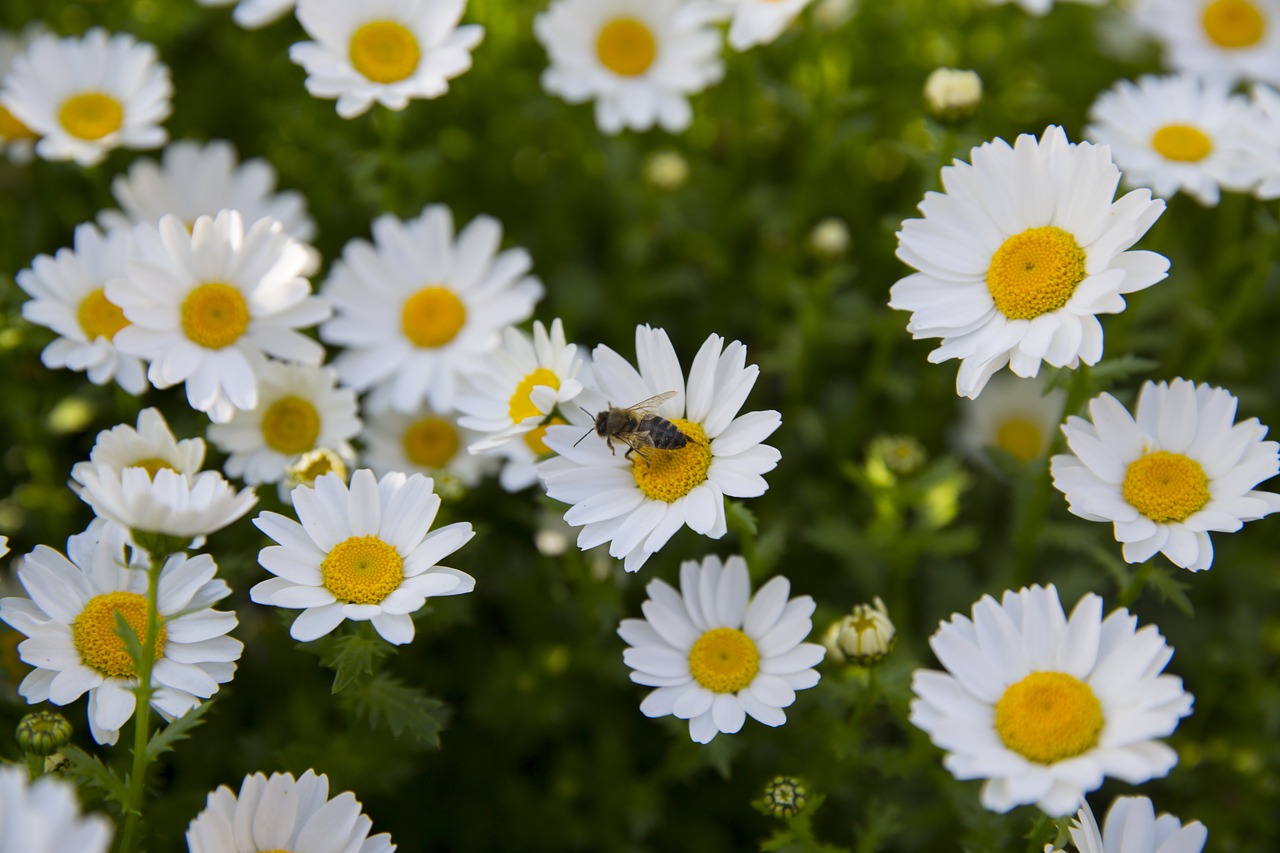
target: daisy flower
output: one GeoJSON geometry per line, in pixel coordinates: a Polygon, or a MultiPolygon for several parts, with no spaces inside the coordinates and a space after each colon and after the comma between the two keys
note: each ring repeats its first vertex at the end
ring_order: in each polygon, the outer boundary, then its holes
{"type": "Polygon", "coordinates": [[[1225,84],[1206,82],[1191,74],[1160,77],[1145,75],[1135,83],[1123,80],[1097,98],[1088,112],[1092,123],[1084,131],[1092,141],[1109,146],[1127,186],[1149,186],[1155,195],[1166,198],[1181,190],[1191,195],[1204,205],[1217,205],[1221,187],[1233,191],[1248,191],[1259,179],[1258,166],[1251,157],[1252,140],[1261,117],[1243,96],[1230,94],[1225,84]]]}
{"type": "Polygon", "coordinates": [[[1066,618],[1055,587],[1035,586],[1005,593],[1001,603],[986,595],[972,607],[972,619],[957,613],[930,638],[930,645],[947,671],[915,670],[910,720],[947,753],[943,764],[958,780],[985,779],[981,794],[983,807],[1003,813],[1018,805],[1034,803],[1051,816],[1064,816],[1078,806],[1084,793],[1100,786],[1107,775],[1134,785],[1167,774],[1177,762],[1177,753],[1158,739],[1172,734],[1181,718],[1190,714],[1193,699],[1176,676],[1160,674],[1173,654],[1154,625],[1136,630],[1137,619],[1123,607],[1102,618],[1102,600],[1090,592],[1066,618]]]}
{"type": "Polygon", "coordinates": [[[274,773],[269,778],[260,773],[247,775],[242,782],[238,795],[224,785],[209,794],[205,809],[193,819],[186,832],[189,853],[254,853],[258,851],[285,850],[295,853],[392,853],[396,848],[386,833],[368,837],[373,823],[362,811],[362,804],[348,791],[330,799],[328,777],[309,770],[296,779],[289,773],[274,773]]]}
{"type": "Polygon", "coordinates": [[[0,767],[0,850],[30,853],[104,853],[108,851],[112,834],[112,823],[100,814],[81,815],[74,785],[55,776],[45,775],[31,782],[25,769],[12,766],[0,767]]]}
{"type": "Polygon", "coordinates": [[[1280,146],[1275,145],[1280,136],[1280,92],[1275,88],[1258,83],[1252,89],[1252,102],[1259,115],[1259,122],[1255,127],[1258,135],[1255,141],[1254,155],[1260,164],[1261,179],[1253,191],[1257,197],[1266,200],[1280,198],[1280,146]]]}
{"type": "Polygon", "coordinates": [[[310,285],[301,275],[307,261],[307,250],[285,234],[278,220],[262,218],[247,228],[239,212],[224,209],[214,218],[200,215],[189,232],[177,215],[165,215],[156,226],[145,222],[133,229],[134,247],[123,277],[107,282],[106,297],[119,306],[131,324],[118,331],[113,343],[123,352],[149,361],[148,378],[157,389],[184,383],[189,404],[218,424],[230,421],[236,410],[247,411],[259,406],[259,373],[266,356],[313,365],[322,362],[324,347],[297,330],[328,318],[329,304],[311,295],[310,285]]]}
{"type": "Polygon", "coordinates": [[[1231,85],[1244,79],[1280,84],[1280,0],[1135,0],[1131,13],[1135,23],[1162,43],[1166,65],[1177,71],[1184,71],[1231,85]]]}
{"type": "Polygon", "coordinates": [[[782,419],[777,411],[756,411],[738,415],[760,372],[756,365],[746,366],[746,347],[737,340],[726,347],[720,335],[710,335],[694,358],[687,383],[667,332],[644,325],[635,331],[639,371],[605,345],[597,346],[592,359],[596,388],[609,405],[628,407],[665,392],[674,392],[653,413],[671,422],[686,439],[685,446],[616,455],[603,440],[583,433],[581,426],[550,425],[544,443],[558,455],[538,466],[550,497],[572,505],[563,517],[570,525],[582,527],[577,544],[585,550],[610,541],[609,554],[624,561],[626,571],[636,571],[683,526],[716,540],[726,533],[724,497],[758,497],[769,488],[762,475],[775,468],[781,453],[762,442],[778,428],[782,419]]]}
{"type": "Polygon", "coordinates": [[[395,110],[404,109],[411,98],[438,98],[448,91],[447,81],[471,69],[471,52],[483,38],[483,28],[475,25],[458,26],[467,0],[367,0],[358,4],[345,0],[298,0],[296,14],[305,31],[316,41],[293,44],[289,57],[307,71],[306,87],[311,96],[337,99],[337,113],[348,120],[365,112],[376,102],[395,110]]]}
{"type": "Polygon", "coordinates": [[[379,476],[394,472],[415,473],[434,478],[441,493],[449,492],[447,486],[455,483],[467,487],[475,486],[494,466],[494,458],[473,455],[467,452],[467,445],[480,440],[480,434],[461,427],[456,416],[439,413],[427,407],[421,407],[410,415],[387,411],[367,414],[362,440],[364,445],[363,462],[379,476]]]}
{"type": "Polygon", "coordinates": [[[321,290],[333,304],[337,314],[319,330],[324,342],[347,348],[334,362],[343,382],[359,391],[372,391],[365,407],[376,412],[389,407],[404,414],[415,411],[424,401],[438,412],[452,411],[461,375],[474,371],[478,357],[496,348],[502,328],[526,320],[543,294],[541,282],[527,274],[533,263],[523,248],[499,252],[502,235],[500,223],[488,216],[476,217],[455,238],[452,215],[446,206],[427,206],[418,218],[405,222],[386,214],[373,222],[373,244],[359,239],[348,242],[321,290]]]}
{"type": "Polygon", "coordinates": [[[1097,363],[1103,352],[1103,335],[1096,314],[1120,312],[1126,306],[1122,295],[1149,287],[1167,276],[1168,259],[1148,251],[1127,251],[1163,213],[1165,204],[1143,188],[1112,201],[1120,176],[1106,146],[1070,143],[1061,127],[1050,126],[1039,140],[1025,133],[1011,146],[999,138],[971,150],[972,165],[958,161],[942,169],[943,193],[929,192],[919,207],[925,218],[905,220],[899,233],[898,258],[920,271],[899,280],[891,289],[890,307],[913,312],[907,328],[915,338],[942,338],[942,343],[928,357],[933,364],[958,357],[957,394],[975,399],[995,372],[1007,364],[1017,376],[1036,377],[1042,361],[1059,368],[1097,363]]]}
{"type": "Polygon", "coordinates": [[[269,362],[261,367],[258,405],[253,410],[236,412],[227,424],[210,424],[207,433],[209,440],[228,457],[223,467],[228,476],[241,478],[249,485],[279,482],[290,465],[302,454],[317,448],[329,448],[349,462],[354,461],[355,453],[349,442],[361,429],[355,392],[348,388],[336,387],[336,373],[329,368],[269,362]]]}
{"type": "Polygon", "coordinates": [[[116,473],[132,467],[142,468],[151,476],[161,469],[167,469],[188,477],[195,477],[201,469],[205,454],[205,443],[199,438],[177,440],[159,411],[153,407],[139,412],[136,429],[124,423],[102,431],[97,436],[88,461],[76,463],[71,472],[72,479],[79,483],[83,474],[104,465],[116,473]]]}
{"type": "Polygon", "coordinates": [[[976,463],[987,466],[992,463],[987,450],[997,448],[1023,464],[1045,457],[1062,419],[1066,398],[1065,390],[1055,389],[1046,393],[1047,382],[1042,378],[1027,379],[1001,374],[993,377],[983,395],[975,400],[961,399],[959,424],[953,440],[959,450],[976,463]]]}
{"type": "Polygon", "coordinates": [[[101,28],[93,28],[82,37],[61,39],[46,33],[34,38],[23,54],[15,58],[0,93],[0,102],[12,116],[40,137],[34,149],[45,160],[74,160],[82,166],[93,166],[118,146],[144,150],[161,146],[168,137],[160,123],[170,115],[172,87],[168,68],[160,62],[155,47],[124,33],[111,35],[101,28]]]}
{"type": "Polygon", "coordinates": [[[275,577],[254,585],[249,595],[255,603],[304,610],[291,627],[290,635],[303,643],[327,635],[344,620],[368,621],[387,642],[398,646],[412,641],[415,632],[411,614],[423,607],[427,597],[464,594],[474,590],[474,577],[436,563],[466,544],[475,535],[469,522],[456,523],[428,532],[442,501],[433,491],[433,480],[419,475],[387,474],[378,481],[368,468],[354,472],[349,487],[334,473],[316,478],[314,488],[300,487],[293,492],[293,504],[301,524],[272,511],[261,513],[253,523],[278,544],[261,549],[258,562],[275,577]]]}
{"type": "Polygon", "coordinates": [[[549,9],[534,17],[534,33],[549,55],[550,65],[540,77],[544,90],[575,104],[595,99],[595,120],[602,133],[615,134],[626,128],[645,131],[657,124],[671,133],[684,131],[692,122],[692,111],[687,96],[719,81],[723,75],[720,33],[701,16],[677,16],[682,0],[554,0],[549,9]]]}
{"type": "Polygon", "coordinates": [[[682,23],[686,21],[695,25],[704,21],[731,20],[728,36],[730,46],[739,51],[773,42],[792,24],[803,10],[813,0],[694,0],[680,10],[677,21],[682,23]]]}
{"type": "Polygon", "coordinates": [[[114,380],[128,393],[137,395],[149,388],[140,358],[120,353],[114,342],[116,333],[130,325],[120,308],[105,296],[105,284],[123,273],[132,241],[127,229],[110,230],[106,235],[87,222],[76,227],[72,249],[60,249],[54,256],[38,255],[29,267],[16,274],[16,282],[32,299],[23,305],[22,314],[27,321],[50,329],[59,336],[41,352],[41,361],[50,369],[65,368],[84,372],[91,382],[100,386],[114,380]]]}
{"type": "Polygon", "coordinates": [[[295,0],[196,0],[201,6],[225,6],[235,4],[232,16],[236,24],[245,29],[256,29],[274,22],[287,14],[295,8],[295,0]]]}
{"type": "Polygon", "coordinates": [[[690,737],[694,742],[707,743],[719,733],[736,734],[749,716],[773,728],[786,723],[785,709],[795,701],[795,691],[816,686],[820,677],[814,669],[826,652],[821,645],[801,642],[810,634],[815,603],[809,595],[788,599],[791,584],[782,576],[773,577],[748,600],[751,592],[746,561],[735,555],[723,562],[714,555],[702,561],[686,561],[680,566],[680,593],[662,580],[651,581],[646,588],[650,597],[642,606],[645,619],[623,619],[617,632],[630,645],[623,654],[633,682],[654,688],[640,705],[642,713],[651,718],[669,715],[688,720],[690,737]]]}
{"type": "MultiPolygon", "coordinates": [[[[1020,6],[1028,13],[1039,16],[1047,14],[1053,7],[1055,0],[986,0],[990,4],[997,5],[1014,2],[1020,6]]],[[[1070,0],[1074,2],[1097,6],[1103,5],[1108,0],[1070,0]]]]}
{"type": "Polygon", "coordinates": [[[1263,440],[1268,430],[1254,418],[1235,424],[1237,399],[1226,390],[1177,378],[1171,384],[1146,382],[1139,393],[1135,418],[1112,396],[1104,393],[1089,403],[1092,422],[1073,416],[1061,427],[1072,454],[1055,455],[1050,464],[1055,486],[1065,494],[1071,513],[1092,521],[1112,522],[1126,562],[1141,563],[1160,551],[1176,565],[1194,571],[1209,569],[1214,556],[1209,531],[1236,532],[1248,521],[1256,520],[1280,509],[1280,495],[1252,488],[1280,472],[1280,443],[1263,440]]]}
{"type": "MultiPolygon", "coordinates": [[[[34,157],[34,145],[38,135],[15,117],[7,108],[0,104],[0,153],[6,154],[10,162],[16,165],[25,165],[34,157]]],[[[29,25],[20,35],[6,31],[0,31],[0,82],[10,73],[14,59],[25,51],[31,41],[38,35],[44,32],[42,24],[29,25]]]]}
{"type": "MultiPolygon", "coordinates": [[[[1079,853],[1201,853],[1207,840],[1208,832],[1202,823],[1195,821],[1183,826],[1179,819],[1169,814],[1156,815],[1151,801],[1148,797],[1130,796],[1115,798],[1106,818],[1104,829],[1100,830],[1088,803],[1084,802],[1069,830],[1074,846],[1079,853]]],[[[1050,846],[1046,845],[1046,853],[1065,853],[1050,846]]]]}
{"type": "MultiPolygon", "coordinates": [[[[23,661],[36,668],[21,683],[19,693],[31,704],[47,701],[63,706],[89,693],[88,716],[92,736],[98,744],[115,744],[121,727],[135,712],[136,669],[123,641],[116,633],[118,613],[142,639],[145,630],[147,575],[144,565],[126,563],[123,532],[106,525],[67,539],[67,557],[43,544],[26,556],[17,576],[30,598],[0,599],[0,618],[27,637],[18,647],[23,661]]],[[[168,721],[182,715],[230,681],[244,645],[226,634],[238,623],[235,613],[213,610],[211,605],[231,594],[226,583],[215,578],[216,566],[209,555],[189,557],[181,553],[170,556],[158,575],[159,636],[156,641],[152,706],[168,721]]]]}

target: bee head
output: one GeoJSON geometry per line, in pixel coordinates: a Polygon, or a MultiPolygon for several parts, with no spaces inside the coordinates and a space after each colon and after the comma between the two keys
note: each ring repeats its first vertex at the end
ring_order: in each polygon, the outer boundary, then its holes
{"type": "Polygon", "coordinates": [[[598,413],[595,418],[595,431],[600,437],[605,437],[607,432],[607,426],[609,415],[609,410],[607,409],[598,413]]]}
{"type": "MultiPolygon", "coordinates": [[[[605,412],[601,412],[599,416],[596,417],[596,425],[595,429],[602,437],[603,435],[601,418],[608,414],[605,412]]],[[[574,447],[576,447],[583,440],[593,432],[589,430],[575,442],[574,447]]],[[[583,407],[579,406],[580,410],[590,417],[591,417],[591,413],[583,407]]]]}

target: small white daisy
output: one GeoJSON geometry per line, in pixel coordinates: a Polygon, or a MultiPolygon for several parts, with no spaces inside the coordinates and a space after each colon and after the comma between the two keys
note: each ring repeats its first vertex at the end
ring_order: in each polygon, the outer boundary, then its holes
{"type": "Polygon", "coordinates": [[[224,785],[209,794],[206,806],[191,822],[185,834],[189,853],[257,853],[261,851],[290,851],[294,853],[392,853],[396,848],[386,833],[369,837],[373,822],[363,813],[361,804],[350,791],[330,798],[328,777],[309,769],[296,780],[291,774],[274,773],[269,778],[260,773],[246,775],[237,794],[224,785]]]}
{"type": "Polygon", "coordinates": [[[476,25],[459,26],[467,0],[366,0],[358,4],[343,0],[298,0],[296,12],[300,24],[315,41],[293,44],[289,57],[307,70],[307,92],[318,98],[337,98],[336,110],[341,117],[350,119],[367,111],[376,102],[395,110],[404,109],[412,98],[439,98],[449,90],[447,81],[471,69],[471,52],[483,38],[483,28],[476,25]]]}
{"type": "Polygon", "coordinates": [[[16,282],[32,299],[23,305],[22,316],[30,322],[50,329],[60,335],[41,352],[41,361],[50,369],[65,368],[84,372],[91,382],[101,386],[114,379],[126,392],[136,395],[149,388],[140,358],[120,353],[114,343],[115,335],[129,324],[120,308],[105,296],[105,284],[123,274],[132,243],[128,229],[118,229],[104,234],[87,222],[75,228],[73,248],[59,250],[54,256],[38,255],[29,267],[16,274],[16,282]]]}
{"type": "Polygon", "coordinates": [[[774,42],[813,0],[693,0],[678,12],[677,22],[697,24],[703,21],[731,20],[728,36],[730,46],[739,51],[774,42]]]}
{"type": "Polygon", "coordinates": [[[104,853],[109,849],[113,826],[107,818],[98,814],[81,815],[75,786],[55,776],[45,775],[31,782],[25,769],[12,766],[0,767],[0,850],[28,853],[104,853]]]}
{"type": "Polygon", "coordinates": [[[291,627],[290,636],[304,643],[326,635],[346,619],[371,622],[375,630],[391,645],[410,643],[416,631],[410,615],[423,607],[427,597],[464,594],[473,591],[475,580],[468,574],[436,564],[468,542],[475,535],[470,524],[462,521],[429,532],[441,502],[433,490],[433,480],[419,475],[387,474],[378,481],[368,468],[355,471],[349,487],[333,473],[316,479],[314,488],[300,487],[293,491],[293,504],[301,524],[277,513],[263,512],[253,523],[278,544],[261,549],[258,562],[276,577],[257,583],[249,594],[254,603],[303,610],[291,627]]]}
{"type": "Polygon", "coordinates": [[[1258,182],[1260,165],[1251,155],[1260,115],[1243,96],[1230,94],[1226,84],[1206,82],[1190,73],[1163,77],[1146,75],[1134,83],[1123,79],[1096,99],[1089,111],[1091,124],[1084,131],[1091,140],[1109,146],[1127,187],[1149,186],[1156,196],[1167,198],[1182,190],[1206,205],[1217,205],[1221,189],[1246,192],[1258,182]]]}
{"type": "Polygon", "coordinates": [[[703,18],[677,16],[682,0],[554,0],[549,9],[534,18],[534,32],[549,54],[550,66],[542,73],[542,88],[574,104],[594,99],[596,124],[603,133],[615,134],[626,128],[646,131],[656,123],[671,133],[684,131],[692,122],[692,110],[687,97],[722,79],[721,33],[703,18]]]}
{"type": "Polygon", "coordinates": [[[1237,399],[1225,390],[1176,378],[1171,384],[1146,382],[1139,393],[1135,419],[1113,396],[1104,393],[1089,403],[1092,422],[1073,416],[1061,427],[1072,454],[1055,455],[1050,463],[1055,486],[1065,494],[1071,513],[1092,521],[1112,522],[1126,562],[1142,563],[1159,551],[1179,566],[1196,572],[1211,567],[1213,555],[1209,532],[1236,532],[1247,522],[1280,510],[1280,495],[1252,488],[1280,472],[1280,443],[1263,440],[1268,430],[1255,417],[1235,424],[1237,399]]]}
{"type": "Polygon", "coordinates": [[[1280,92],[1275,88],[1258,83],[1251,89],[1253,106],[1259,115],[1259,121],[1255,126],[1257,133],[1254,155],[1259,165],[1261,179],[1253,191],[1257,197],[1266,200],[1280,198],[1280,147],[1275,140],[1280,140],[1280,92]]]}
{"type": "Polygon", "coordinates": [[[455,236],[452,215],[446,206],[427,206],[419,217],[405,222],[386,214],[373,222],[373,243],[358,239],[347,243],[321,291],[333,303],[336,315],[319,330],[324,342],[347,348],[334,362],[343,382],[362,392],[372,390],[365,407],[376,412],[389,407],[404,414],[415,411],[424,401],[438,412],[452,411],[462,374],[474,371],[479,356],[497,347],[501,328],[525,321],[544,292],[540,281],[527,274],[533,263],[525,249],[500,250],[502,226],[491,217],[478,216],[455,236]]]}
{"type": "Polygon", "coordinates": [[[992,375],[1007,364],[1017,376],[1036,377],[1043,361],[1058,368],[1097,363],[1103,352],[1103,335],[1096,314],[1123,311],[1125,294],[1149,287],[1167,276],[1168,259],[1148,251],[1126,251],[1148,230],[1165,209],[1164,201],[1152,200],[1150,190],[1135,190],[1113,202],[1120,175],[1106,146],[1070,143],[1061,127],[1050,126],[1039,140],[1025,133],[1011,146],[999,138],[971,150],[972,165],[958,161],[942,169],[943,193],[928,192],[919,207],[925,218],[905,220],[899,233],[898,258],[919,271],[898,281],[891,289],[890,307],[913,312],[907,328],[915,338],[942,338],[942,343],[928,357],[935,364],[958,357],[957,394],[976,398],[992,375]]]}
{"type": "Polygon", "coordinates": [[[577,541],[583,551],[610,541],[609,554],[624,561],[626,571],[636,571],[683,526],[716,540],[726,533],[724,497],[758,497],[769,488],[762,475],[775,468],[781,453],[762,442],[782,423],[780,413],[770,410],[738,415],[760,372],[756,365],[746,366],[746,347],[737,340],[726,347],[720,335],[710,335],[694,358],[687,382],[667,332],[644,325],[636,329],[637,370],[607,346],[597,346],[592,357],[596,389],[610,406],[629,407],[655,396],[674,392],[653,411],[678,429],[686,444],[664,449],[647,448],[640,452],[614,453],[605,441],[572,425],[549,426],[544,441],[558,456],[540,464],[539,471],[550,497],[572,505],[564,515],[569,524],[583,527],[577,541]]]}
{"type": "MultiPolygon", "coordinates": [[[[117,613],[143,638],[146,620],[147,571],[140,565],[126,563],[123,532],[110,526],[94,528],[67,540],[67,557],[43,544],[26,556],[17,576],[30,598],[0,599],[0,618],[29,638],[18,645],[22,661],[36,668],[21,684],[18,691],[31,704],[47,701],[63,706],[89,692],[88,719],[95,742],[115,744],[121,727],[135,712],[136,667],[117,631],[117,613]]],[[[180,716],[217,692],[218,686],[231,680],[244,644],[226,635],[237,623],[236,613],[212,610],[212,605],[231,594],[228,585],[215,577],[216,565],[209,555],[188,556],[172,554],[159,573],[157,602],[160,620],[153,677],[156,689],[150,704],[168,720],[180,716]]]]}
{"type": "Polygon", "coordinates": [[[301,276],[308,257],[303,246],[285,234],[278,220],[262,218],[247,228],[239,212],[224,210],[215,217],[198,216],[189,232],[178,216],[166,215],[157,225],[142,223],[133,229],[134,247],[123,277],[107,282],[106,297],[119,306],[130,323],[117,333],[113,343],[123,352],[149,361],[148,378],[157,389],[185,383],[188,402],[216,423],[228,423],[236,410],[248,411],[258,406],[258,374],[265,356],[312,365],[320,364],[325,352],[320,344],[297,330],[328,318],[331,309],[324,300],[312,296],[309,283],[301,276]]]}
{"type": "MultiPolygon", "coordinates": [[[[12,164],[24,165],[34,158],[34,144],[39,136],[16,117],[0,103],[0,153],[4,153],[12,164]]],[[[41,24],[28,25],[20,34],[0,30],[0,83],[9,74],[14,59],[25,51],[31,41],[45,31],[41,24]]]]}
{"type": "Polygon", "coordinates": [[[137,150],[163,146],[168,134],[160,124],[170,115],[172,87],[168,67],[160,62],[155,47],[124,33],[111,35],[101,28],[93,28],[82,38],[60,38],[47,34],[37,36],[15,61],[0,90],[0,102],[12,115],[40,137],[34,149],[45,160],[74,160],[84,167],[100,162],[111,149],[122,146],[137,150]]]}
{"type": "Polygon", "coordinates": [[[1166,775],[1177,763],[1177,753],[1162,742],[1190,712],[1193,699],[1176,676],[1160,674],[1173,655],[1154,625],[1136,630],[1137,619],[1123,607],[1102,618],[1102,600],[1090,592],[1066,618],[1055,588],[1052,584],[1005,592],[1001,603],[986,595],[972,607],[972,619],[957,613],[930,638],[930,645],[947,672],[919,669],[914,672],[910,721],[928,734],[935,745],[947,752],[943,765],[959,780],[985,779],[980,798],[984,807],[1002,813],[1018,805],[1034,803],[1051,816],[1064,816],[1078,806],[1084,793],[1098,788],[1107,775],[1135,784],[1166,775]]]}
{"type": "Polygon", "coordinates": [[[202,6],[225,6],[235,4],[232,16],[236,24],[246,29],[256,29],[274,22],[287,14],[295,8],[295,0],[196,0],[202,6]]]}
{"type": "MultiPolygon", "coordinates": [[[[1151,800],[1147,797],[1129,796],[1115,799],[1106,817],[1104,829],[1100,830],[1088,803],[1084,802],[1069,830],[1074,846],[1079,853],[1201,853],[1207,840],[1208,832],[1202,823],[1196,821],[1183,825],[1178,818],[1166,813],[1157,817],[1151,800]]],[[[1046,844],[1046,853],[1065,853],[1046,844]]]]}
{"type": "MultiPolygon", "coordinates": [[[[1039,16],[1045,15],[1053,8],[1055,0],[987,0],[988,3],[998,5],[1013,2],[1018,4],[1028,13],[1039,16]]],[[[1074,2],[1097,6],[1102,5],[1108,0],[1070,0],[1074,2]]]]}
{"type": "Polygon", "coordinates": [[[392,411],[372,412],[366,414],[362,461],[379,476],[394,472],[416,473],[436,479],[439,492],[447,494],[453,481],[465,487],[473,487],[495,467],[493,458],[467,453],[467,445],[480,440],[481,434],[461,427],[456,416],[439,413],[426,407],[407,415],[392,411]]]}
{"type": "Polygon", "coordinates": [[[142,468],[151,476],[161,469],[167,469],[188,477],[195,477],[201,469],[205,454],[205,443],[199,438],[177,440],[159,411],[153,407],[139,411],[136,428],[123,424],[101,431],[97,436],[88,461],[76,463],[71,472],[72,480],[79,482],[83,473],[95,470],[99,466],[106,466],[116,472],[133,467],[142,468]]]}
{"type": "Polygon", "coordinates": [[[1131,13],[1136,24],[1163,43],[1165,66],[1231,85],[1243,80],[1280,84],[1280,0],[1137,0],[1132,5],[1131,13]]]}
{"type": "Polygon", "coordinates": [[[1045,457],[1061,422],[1067,394],[1061,388],[1045,392],[1047,382],[1042,378],[1022,379],[1002,373],[993,377],[982,396],[975,400],[960,399],[960,421],[954,436],[956,447],[976,463],[987,467],[992,463],[988,451],[995,447],[1024,464],[1045,457]]]}
{"type": "Polygon", "coordinates": [[[750,598],[750,581],[745,559],[735,555],[724,561],[709,555],[701,564],[693,560],[681,563],[681,592],[660,580],[651,581],[646,588],[650,598],[641,606],[646,619],[623,619],[617,632],[630,645],[623,654],[633,682],[655,688],[640,705],[642,713],[651,718],[669,715],[688,720],[690,737],[694,742],[707,743],[718,734],[739,732],[747,715],[773,728],[782,725],[798,690],[816,686],[820,676],[813,668],[825,657],[822,645],[802,642],[811,632],[815,601],[807,595],[789,599],[790,582],[782,576],[773,577],[750,598]]]}

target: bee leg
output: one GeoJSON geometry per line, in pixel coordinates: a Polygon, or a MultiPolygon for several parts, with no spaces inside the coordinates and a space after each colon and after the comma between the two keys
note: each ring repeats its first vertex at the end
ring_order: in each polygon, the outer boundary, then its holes
{"type": "Polygon", "coordinates": [[[641,450],[631,446],[623,457],[630,460],[632,453],[638,453],[640,457],[645,463],[646,467],[651,467],[651,463],[647,455],[641,450]]]}

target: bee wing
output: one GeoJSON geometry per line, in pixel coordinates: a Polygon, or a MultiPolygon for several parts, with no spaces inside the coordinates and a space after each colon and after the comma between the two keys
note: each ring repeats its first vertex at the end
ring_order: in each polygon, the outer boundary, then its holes
{"type": "Polygon", "coordinates": [[[629,407],[633,411],[641,413],[650,413],[665,402],[670,399],[676,396],[677,392],[673,390],[660,393],[637,403],[629,407]]]}

